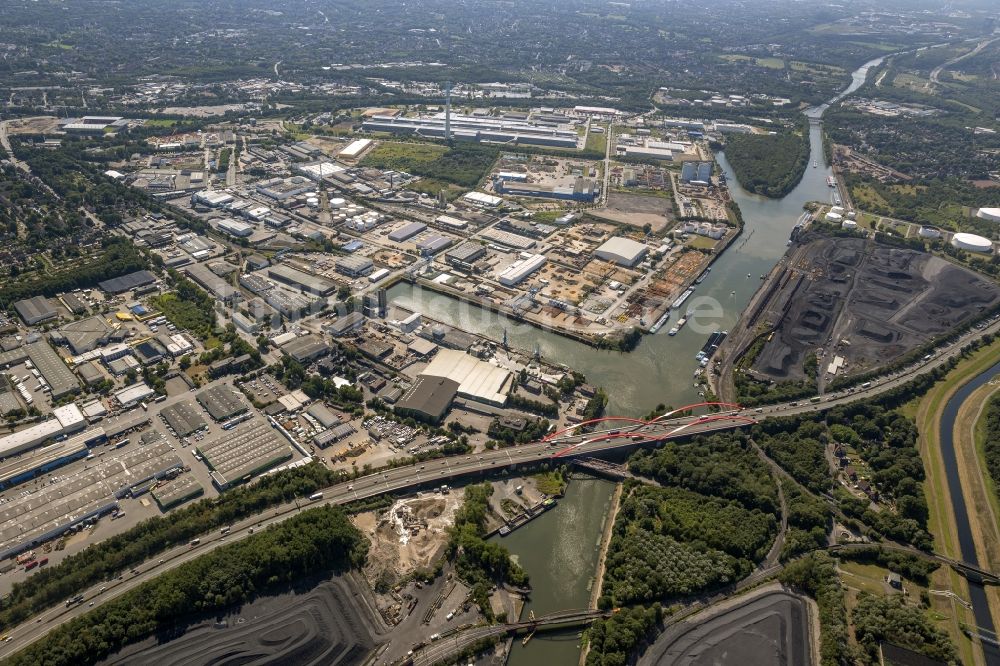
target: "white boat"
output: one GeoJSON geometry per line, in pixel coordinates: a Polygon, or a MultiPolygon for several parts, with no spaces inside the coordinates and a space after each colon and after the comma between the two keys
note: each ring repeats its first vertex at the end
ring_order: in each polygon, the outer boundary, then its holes
{"type": "Polygon", "coordinates": [[[670,336],[674,336],[678,333],[679,329],[679,327],[678,326],[674,326],[668,331],[668,335],[670,336]]]}

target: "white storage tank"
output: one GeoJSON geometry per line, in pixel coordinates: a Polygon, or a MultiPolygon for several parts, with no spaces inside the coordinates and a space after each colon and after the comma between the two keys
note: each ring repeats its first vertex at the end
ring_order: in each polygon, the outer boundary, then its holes
{"type": "Polygon", "coordinates": [[[988,239],[978,235],[967,233],[956,233],[951,240],[954,247],[968,251],[982,253],[992,253],[992,242],[988,239]]]}
{"type": "Polygon", "coordinates": [[[839,223],[843,220],[843,216],[839,213],[831,211],[825,215],[825,220],[830,222],[839,223]]]}
{"type": "Polygon", "coordinates": [[[857,229],[858,226],[856,221],[848,219],[849,220],[844,220],[841,226],[845,229],[853,230],[857,229]]]}
{"type": "Polygon", "coordinates": [[[920,237],[934,239],[941,238],[941,231],[935,227],[929,226],[921,226],[918,233],[920,237]]]}
{"type": "Polygon", "coordinates": [[[329,204],[332,209],[338,209],[343,208],[346,204],[346,200],[342,198],[332,198],[329,200],[329,204]]]}
{"type": "Polygon", "coordinates": [[[991,207],[989,208],[980,208],[977,213],[978,218],[1000,223],[1000,207],[991,207]]]}

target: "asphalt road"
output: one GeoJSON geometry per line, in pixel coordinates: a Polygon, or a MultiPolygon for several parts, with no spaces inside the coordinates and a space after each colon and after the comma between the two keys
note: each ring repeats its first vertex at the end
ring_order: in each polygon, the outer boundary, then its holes
{"type": "Polygon", "coordinates": [[[388,493],[396,493],[421,487],[432,487],[457,478],[493,472],[512,466],[541,460],[589,456],[625,449],[660,440],[740,428],[769,417],[788,416],[822,410],[874,397],[938,367],[959,354],[961,347],[984,334],[1000,331],[1000,321],[995,321],[981,331],[974,330],[929,360],[879,380],[873,380],[868,388],[844,391],[823,396],[822,402],[798,401],[701,417],[693,416],[645,425],[631,425],[619,429],[610,428],[581,435],[569,433],[552,441],[429,461],[382,471],[324,489],[322,499],[311,501],[303,499],[277,507],[255,517],[234,524],[227,535],[216,533],[202,536],[200,545],[177,547],[137,567],[134,574],[126,573],[121,580],[102,583],[83,591],[84,601],[72,607],[58,606],[43,612],[35,619],[10,630],[0,649],[0,660],[25,647],[67,621],[110,599],[114,598],[162,573],[229,542],[248,536],[252,531],[285,519],[304,508],[322,505],[339,505],[388,493]]]}

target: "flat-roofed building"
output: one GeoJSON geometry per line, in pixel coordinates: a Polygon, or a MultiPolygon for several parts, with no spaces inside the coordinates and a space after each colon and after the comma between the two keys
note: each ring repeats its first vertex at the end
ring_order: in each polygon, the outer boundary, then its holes
{"type": "Polygon", "coordinates": [[[426,223],[418,222],[409,222],[392,231],[388,235],[388,240],[395,242],[403,242],[424,231],[427,227],[426,223]]]}
{"type": "Polygon", "coordinates": [[[441,376],[422,375],[417,377],[412,386],[408,389],[394,406],[394,412],[401,416],[413,416],[417,419],[436,424],[441,422],[459,391],[460,383],[450,378],[441,376]]]}
{"type": "Polygon", "coordinates": [[[333,337],[340,337],[361,328],[365,322],[365,316],[360,312],[355,311],[341,316],[325,328],[333,337]]]}
{"type": "Polygon", "coordinates": [[[246,481],[292,457],[293,453],[291,448],[269,424],[258,420],[227,433],[205,444],[199,444],[196,448],[203,457],[206,464],[212,472],[213,482],[221,491],[246,481]]]}
{"type": "Polygon", "coordinates": [[[374,267],[372,260],[364,257],[356,256],[344,256],[336,258],[335,269],[342,274],[351,277],[357,277],[365,275],[371,272],[374,267]]]}
{"type": "Polygon", "coordinates": [[[460,383],[456,393],[462,397],[497,406],[505,405],[508,394],[513,385],[513,372],[481,360],[462,351],[446,349],[441,349],[420,376],[444,377],[460,383]]]}
{"type": "Polygon", "coordinates": [[[478,243],[467,241],[454,248],[447,251],[444,256],[447,263],[457,268],[470,271],[474,263],[486,256],[486,248],[482,245],[478,243]]]}
{"type": "Polygon", "coordinates": [[[612,237],[598,248],[595,252],[595,257],[627,267],[635,266],[649,253],[649,246],[624,237],[612,237]]]}
{"type": "Polygon", "coordinates": [[[27,355],[50,387],[52,399],[57,399],[77,391],[80,387],[80,382],[56,351],[46,341],[39,341],[27,345],[27,355]]]}
{"type": "Polygon", "coordinates": [[[51,418],[0,438],[0,459],[6,458],[36,447],[50,439],[81,430],[85,427],[87,422],[81,410],[74,403],[53,409],[53,418],[51,418]]]}
{"type": "Polygon", "coordinates": [[[305,292],[321,296],[327,296],[335,292],[337,287],[333,281],[318,275],[313,275],[284,264],[278,264],[266,268],[267,275],[274,280],[293,287],[305,292]]]}
{"type": "Polygon", "coordinates": [[[295,360],[301,363],[308,363],[329,353],[330,347],[322,339],[315,335],[311,334],[307,334],[296,338],[282,347],[282,351],[286,353],[295,360]]]}
{"type": "Polygon", "coordinates": [[[98,285],[101,290],[113,294],[117,294],[137,288],[155,283],[157,277],[147,270],[141,270],[125,275],[100,282],[98,285]]]}
{"type": "Polygon", "coordinates": [[[216,385],[197,393],[197,400],[209,413],[212,418],[217,421],[225,421],[247,410],[248,407],[231,385],[216,385]]]}
{"type": "Polygon", "coordinates": [[[128,408],[155,396],[156,392],[143,381],[139,381],[116,392],[113,396],[123,408],[128,408]]]}
{"type": "Polygon", "coordinates": [[[201,429],[206,427],[207,423],[202,417],[199,409],[189,400],[182,400],[161,410],[160,415],[175,432],[178,437],[185,437],[201,429]]]}
{"type": "Polygon", "coordinates": [[[16,301],[13,305],[18,314],[25,323],[29,325],[34,325],[48,321],[56,318],[58,314],[52,302],[47,298],[43,296],[35,296],[30,298],[16,301]]]}

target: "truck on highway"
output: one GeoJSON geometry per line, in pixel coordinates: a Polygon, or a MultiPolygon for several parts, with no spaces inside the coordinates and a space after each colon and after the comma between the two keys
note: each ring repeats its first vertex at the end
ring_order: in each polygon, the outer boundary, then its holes
{"type": "Polygon", "coordinates": [[[77,595],[67,600],[65,604],[67,608],[75,604],[79,603],[83,601],[83,594],[77,594],[77,595]]]}
{"type": "Polygon", "coordinates": [[[317,501],[322,499],[323,497],[323,493],[321,492],[317,492],[310,495],[308,499],[311,501],[317,501]]]}
{"type": "Polygon", "coordinates": [[[192,539],[189,543],[190,547],[194,547],[200,544],[200,538],[194,538],[196,539],[192,539]]]}
{"type": "Polygon", "coordinates": [[[221,535],[225,535],[229,534],[231,530],[231,526],[226,526],[222,528],[221,527],[220,533],[221,531],[221,535]]]}

